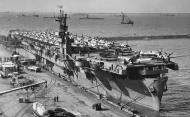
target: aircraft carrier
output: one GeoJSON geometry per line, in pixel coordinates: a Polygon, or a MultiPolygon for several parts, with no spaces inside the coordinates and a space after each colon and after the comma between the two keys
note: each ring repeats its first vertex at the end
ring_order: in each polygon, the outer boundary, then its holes
{"type": "Polygon", "coordinates": [[[146,107],[155,111],[159,111],[162,98],[164,92],[167,91],[167,84],[168,76],[167,78],[168,69],[178,70],[178,64],[170,60],[170,56],[160,51],[156,51],[142,52],[133,51],[129,45],[125,44],[120,44],[114,41],[107,41],[100,39],[74,35],[68,32],[67,19],[67,15],[60,11],[60,16],[56,17],[56,21],[60,24],[58,34],[47,32],[43,32],[20,30],[14,30],[10,31],[9,38],[20,41],[20,47],[25,50],[35,55],[37,62],[42,66],[52,70],[60,76],[67,76],[68,79],[80,87],[82,87],[86,90],[98,95],[100,99],[105,99],[118,105],[122,108],[126,108],[132,104],[136,104],[141,106],[146,107]]]}

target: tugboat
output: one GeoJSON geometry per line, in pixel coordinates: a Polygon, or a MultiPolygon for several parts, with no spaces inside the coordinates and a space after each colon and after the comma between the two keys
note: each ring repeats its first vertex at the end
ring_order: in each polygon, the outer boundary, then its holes
{"type": "Polygon", "coordinates": [[[23,45],[23,49],[27,50],[35,55],[37,60],[38,61],[44,64],[60,76],[67,76],[66,78],[73,83],[83,88],[87,91],[89,91],[102,97],[106,97],[110,101],[122,106],[123,108],[132,104],[136,104],[141,106],[146,107],[152,110],[159,111],[162,98],[164,92],[167,91],[167,83],[168,77],[166,74],[168,73],[168,69],[178,70],[178,65],[174,62],[158,56],[145,56],[140,52],[135,52],[130,49],[121,49],[118,51],[116,46],[112,45],[111,47],[105,47],[104,51],[98,49],[97,44],[96,45],[95,51],[85,51],[82,53],[76,53],[72,51],[77,49],[71,45],[72,43],[79,38],[75,37],[68,32],[67,19],[67,14],[63,14],[63,12],[60,12],[60,16],[55,19],[60,23],[59,32],[59,38],[51,38],[48,40],[42,39],[37,37],[38,33],[34,34],[34,32],[17,31],[17,33],[12,33],[11,35],[18,39],[27,44],[23,45]],[[128,59],[120,58],[123,56],[128,57],[128,59]]]}

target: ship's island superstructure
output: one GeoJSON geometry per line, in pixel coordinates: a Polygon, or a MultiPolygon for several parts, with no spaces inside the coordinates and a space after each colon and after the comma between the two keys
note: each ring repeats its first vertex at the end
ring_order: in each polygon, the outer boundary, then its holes
{"type": "Polygon", "coordinates": [[[167,82],[168,78],[166,75],[169,69],[178,70],[178,65],[170,60],[170,58],[166,56],[162,53],[157,51],[152,51],[147,53],[143,52],[137,52],[132,50],[131,47],[126,44],[119,44],[115,42],[107,41],[95,38],[90,38],[85,36],[81,36],[81,37],[73,35],[68,32],[68,27],[66,23],[67,15],[60,12],[60,16],[56,20],[60,25],[60,29],[58,34],[47,32],[23,31],[24,30],[10,31],[10,37],[17,39],[21,41],[21,47],[27,51],[34,54],[38,62],[52,70],[61,76],[65,76],[69,79],[74,83],[96,94],[100,95],[100,97],[106,97],[107,99],[120,105],[123,107],[130,105],[132,103],[138,104],[149,108],[154,110],[159,111],[163,92],[167,91],[167,82]]]}

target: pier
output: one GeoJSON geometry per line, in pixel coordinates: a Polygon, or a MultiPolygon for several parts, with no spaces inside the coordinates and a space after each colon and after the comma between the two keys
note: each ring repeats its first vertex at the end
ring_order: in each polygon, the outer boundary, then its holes
{"type": "Polygon", "coordinates": [[[130,41],[137,40],[150,40],[165,39],[185,39],[185,38],[189,39],[190,38],[190,34],[175,34],[177,35],[173,34],[174,35],[170,34],[172,35],[157,35],[153,36],[155,35],[149,36],[144,35],[146,36],[136,36],[122,37],[103,37],[105,40],[110,41],[115,40],[119,41],[132,40],[130,41]]]}

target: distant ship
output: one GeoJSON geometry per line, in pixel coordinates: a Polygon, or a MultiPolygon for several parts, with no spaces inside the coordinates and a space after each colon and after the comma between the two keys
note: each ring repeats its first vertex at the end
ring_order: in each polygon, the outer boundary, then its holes
{"type": "Polygon", "coordinates": [[[79,18],[82,20],[86,19],[90,19],[101,20],[105,19],[104,18],[96,17],[89,17],[89,14],[87,14],[86,17],[79,18]]]}
{"type": "Polygon", "coordinates": [[[21,14],[21,16],[27,16],[25,14],[21,14]]]}
{"type": "Polygon", "coordinates": [[[175,16],[175,14],[169,13],[167,14],[165,15],[167,16],[175,16]]]}
{"type": "Polygon", "coordinates": [[[21,17],[19,16],[24,17],[28,16],[24,13],[19,14],[16,16],[21,17]]]}
{"type": "Polygon", "coordinates": [[[121,24],[129,24],[134,25],[134,22],[126,15],[122,12],[121,13],[122,19],[121,20],[121,24]]]}
{"type": "Polygon", "coordinates": [[[38,14],[35,14],[31,16],[38,17],[40,16],[38,14]]]}

